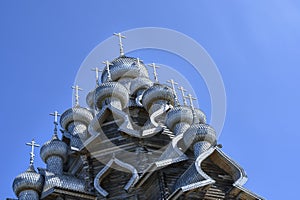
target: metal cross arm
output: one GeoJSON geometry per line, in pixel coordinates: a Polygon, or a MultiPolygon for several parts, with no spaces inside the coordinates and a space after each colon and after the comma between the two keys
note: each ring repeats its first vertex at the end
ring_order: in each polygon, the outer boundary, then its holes
{"type": "Polygon", "coordinates": [[[167,82],[171,84],[174,95],[176,93],[175,89],[175,85],[178,85],[178,83],[177,83],[172,79],[168,80],[167,82]]]}
{"type": "Polygon", "coordinates": [[[34,155],[35,157],[34,153],[34,149],[35,147],[39,147],[40,145],[35,142],[33,138],[32,141],[28,143],[26,143],[26,145],[31,146],[30,159],[30,165],[33,165],[34,161],[34,155]]]}
{"type": "Polygon", "coordinates": [[[152,63],[147,65],[153,68],[153,73],[155,81],[158,82],[158,75],[156,69],[159,68],[161,68],[154,63],[152,63]]]}
{"type": "Polygon", "coordinates": [[[101,70],[100,69],[96,67],[97,68],[93,68],[90,70],[95,71],[96,85],[99,86],[99,72],[103,71],[101,70]]]}
{"type": "Polygon", "coordinates": [[[118,37],[119,39],[120,53],[121,57],[122,56],[124,55],[124,51],[123,46],[122,39],[126,39],[126,37],[120,33],[114,33],[113,35],[118,37]]]}
{"type": "Polygon", "coordinates": [[[194,109],[193,100],[198,100],[195,98],[190,94],[189,94],[186,96],[184,97],[189,99],[191,108],[194,109]]]}
{"type": "Polygon", "coordinates": [[[184,106],[187,106],[187,102],[185,96],[185,92],[188,90],[186,90],[181,86],[182,87],[178,87],[178,88],[181,92],[184,106]]]}
{"type": "Polygon", "coordinates": [[[78,106],[79,104],[79,91],[83,91],[82,87],[81,89],[77,84],[76,86],[72,86],[72,89],[76,90],[75,91],[75,106],[78,106]]]}
{"type": "Polygon", "coordinates": [[[54,116],[54,126],[55,124],[54,129],[54,136],[57,137],[57,130],[58,120],[58,116],[60,116],[60,115],[57,111],[53,111],[55,112],[49,114],[52,116],[54,116]]]}
{"type": "Polygon", "coordinates": [[[58,111],[53,111],[55,112],[49,114],[49,115],[54,116],[54,124],[58,125],[56,124],[58,124],[58,116],[60,116],[62,115],[57,112],[58,111]]]}

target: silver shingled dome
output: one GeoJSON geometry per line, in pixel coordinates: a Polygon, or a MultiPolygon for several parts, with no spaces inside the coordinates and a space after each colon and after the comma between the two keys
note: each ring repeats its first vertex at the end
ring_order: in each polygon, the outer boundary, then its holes
{"type": "MultiPolygon", "coordinates": [[[[139,66],[137,63],[137,59],[135,58],[124,56],[122,56],[117,58],[111,62],[113,64],[108,68],[110,69],[111,77],[112,81],[119,81],[117,80],[123,77],[133,78],[142,77],[149,77],[148,72],[145,66],[141,61],[139,66]]],[[[104,70],[101,76],[101,80],[103,84],[104,83],[108,81],[108,75],[107,70],[104,70]]]]}
{"type": "Polygon", "coordinates": [[[193,123],[193,116],[191,108],[190,108],[186,106],[177,106],[173,108],[167,113],[166,120],[166,124],[170,130],[173,130],[175,125],[179,123],[186,123],[190,125],[193,123]]]}
{"type": "Polygon", "coordinates": [[[212,145],[216,143],[216,133],[214,129],[210,126],[206,124],[193,124],[185,133],[184,132],[183,139],[185,146],[190,148],[192,150],[195,143],[205,141],[211,144],[212,145]]]}
{"type": "Polygon", "coordinates": [[[44,180],[43,176],[42,176],[34,170],[34,168],[31,164],[30,166],[27,170],[16,177],[13,182],[13,190],[17,197],[18,195],[19,197],[20,192],[27,190],[33,190],[40,194],[43,188],[44,180]]]}
{"type": "Polygon", "coordinates": [[[91,112],[85,108],[80,107],[78,106],[79,107],[74,107],[67,110],[61,115],[60,120],[60,124],[63,129],[67,130],[69,124],[75,121],[79,121],[87,125],[88,126],[90,122],[93,118],[93,116],[91,112]]]}
{"type": "Polygon", "coordinates": [[[105,82],[107,83],[103,83],[96,88],[95,93],[95,105],[100,109],[101,109],[103,101],[108,98],[115,98],[119,100],[120,100],[123,109],[127,104],[129,100],[129,93],[127,89],[121,84],[117,82],[105,82]]]}
{"type": "Polygon", "coordinates": [[[159,84],[155,84],[146,90],[143,95],[142,102],[142,103],[146,110],[149,110],[152,104],[157,101],[163,100],[168,102],[172,105],[174,106],[174,96],[173,92],[171,88],[165,85],[159,84]]]}
{"type": "Polygon", "coordinates": [[[41,148],[40,152],[40,156],[45,163],[46,163],[48,158],[51,156],[58,156],[62,158],[64,162],[67,160],[68,151],[68,147],[66,143],[58,139],[57,136],[53,136],[53,138],[49,141],[46,142],[41,148]]]}

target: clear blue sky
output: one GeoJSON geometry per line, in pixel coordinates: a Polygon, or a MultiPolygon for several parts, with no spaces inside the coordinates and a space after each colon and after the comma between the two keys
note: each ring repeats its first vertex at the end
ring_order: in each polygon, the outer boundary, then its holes
{"type": "MultiPolygon", "coordinates": [[[[62,112],[71,106],[72,100],[70,87],[73,83],[79,66],[87,55],[98,43],[111,36],[112,32],[120,32],[133,28],[151,26],[170,28],[186,34],[193,38],[207,50],[217,65],[223,78],[227,95],[227,115],[224,128],[219,140],[223,145],[223,150],[245,169],[249,177],[246,187],[268,199],[276,200],[289,199],[297,199],[300,175],[298,171],[300,146],[299,122],[300,82],[300,2],[295,0],[277,0],[255,1],[249,0],[205,1],[142,1],[70,1],[47,0],[43,1],[28,1],[2,0],[0,4],[0,31],[1,101],[0,119],[1,127],[1,164],[0,199],[14,196],[11,187],[14,177],[26,169],[29,163],[29,148],[23,144],[34,138],[41,144],[50,138],[52,133],[52,119],[47,114],[55,110],[62,112]]],[[[209,112],[207,99],[198,101],[204,110],[209,112]]],[[[37,150],[35,166],[44,166],[37,150]]],[[[175,64],[170,61],[167,65],[175,64]]]]}

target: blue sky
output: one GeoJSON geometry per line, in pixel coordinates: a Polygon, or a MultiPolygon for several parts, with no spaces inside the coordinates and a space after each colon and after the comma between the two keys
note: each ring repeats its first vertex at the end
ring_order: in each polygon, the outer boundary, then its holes
{"type": "MultiPolygon", "coordinates": [[[[209,1],[186,1],[185,3],[172,1],[105,1],[9,1],[0,1],[0,42],[1,46],[0,61],[1,108],[0,117],[2,135],[1,150],[1,164],[0,199],[14,196],[11,187],[14,177],[26,169],[29,163],[29,148],[23,144],[34,138],[41,144],[50,139],[52,132],[52,118],[47,114],[56,110],[62,112],[72,105],[72,92],[70,87],[73,83],[78,69],[84,59],[93,48],[102,41],[111,36],[113,32],[120,32],[134,28],[152,26],[174,29],[193,38],[205,48],[218,67],[223,79],[227,96],[227,114],[225,124],[219,140],[223,145],[223,150],[245,169],[249,177],[246,187],[268,199],[297,199],[298,183],[300,176],[297,172],[300,161],[297,155],[300,151],[299,138],[299,110],[300,95],[299,91],[300,59],[300,2],[291,0],[281,1],[277,0],[253,1],[249,0],[209,1]]],[[[199,106],[209,114],[210,108],[209,98],[203,94],[203,99],[199,98],[199,106]]],[[[172,66],[178,63],[161,57],[157,62],[172,66]]],[[[44,167],[37,150],[35,166],[44,167]]],[[[202,97],[201,91],[196,91],[198,97],[202,97]]]]}

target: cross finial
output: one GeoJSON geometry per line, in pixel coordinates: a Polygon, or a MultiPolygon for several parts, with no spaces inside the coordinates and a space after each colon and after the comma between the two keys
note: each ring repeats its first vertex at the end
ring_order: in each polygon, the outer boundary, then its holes
{"type": "Polygon", "coordinates": [[[111,76],[110,70],[110,66],[114,64],[110,63],[107,59],[106,61],[101,62],[104,64],[105,64],[105,70],[107,70],[107,75],[108,73],[107,77],[108,75],[108,81],[112,81],[111,76]]]}
{"type": "Polygon", "coordinates": [[[93,68],[90,70],[95,71],[95,73],[96,85],[99,86],[99,73],[101,70],[100,69],[96,67],[97,68],[93,68]]]}
{"type": "Polygon", "coordinates": [[[113,35],[118,37],[119,39],[120,54],[120,56],[124,56],[124,52],[123,47],[122,39],[126,39],[126,37],[120,33],[114,33],[113,35]]]}
{"type": "Polygon", "coordinates": [[[185,92],[188,90],[186,90],[181,86],[177,88],[181,91],[184,107],[185,106],[187,106],[187,102],[185,96],[185,92]]]}
{"type": "Polygon", "coordinates": [[[153,73],[155,81],[158,83],[158,75],[156,69],[160,67],[158,66],[154,63],[150,63],[152,64],[147,65],[153,68],[153,73]]]}
{"type": "Polygon", "coordinates": [[[28,143],[26,143],[26,145],[31,146],[30,159],[30,166],[33,166],[34,162],[34,158],[35,156],[34,151],[34,147],[39,147],[40,145],[35,142],[33,138],[32,141],[28,143]]]}
{"type": "Polygon", "coordinates": [[[191,105],[192,110],[194,110],[193,100],[198,100],[195,98],[190,94],[189,93],[186,97],[185,95],[185,98],[188,98],[190,102],[190,107],[191,105]]]}
{"type": "Polygon", "coordinates": [[[168,80],[167,82],[171,84],[173,93],[174,95],[174,100],[176,105],[180,104],[178,102],[177,94],[175,89],[175,85],[178,85],[178,83],[177,83],[172,79],[168,80]]]}
{"type": "Polygon", "coordinates": [[[54,124],[58,125],[58,116],[62,115],[57,112],[59,111],[54,111],[54,112],[49,114],[49,115],[54,116],[54,124]]]}
{"type": "Polygon", "coordinates": [[[60,115],[57,111],[53,111],[55,112],[49,114],[49,115],[54,116],[54,127],[55,125],[54,132],[54,136],[57,137],[57,130],[58,120],[58,116],[60,116],[60,115]]]}
{"type": "Polygon", "coordinates": [[[74,86],[72,86],[72,89],[76,90],[75,91],[75,106],[78,106],[79,104],[79,91],[80,91],[84,90],[77,85],[74,86]]]}

